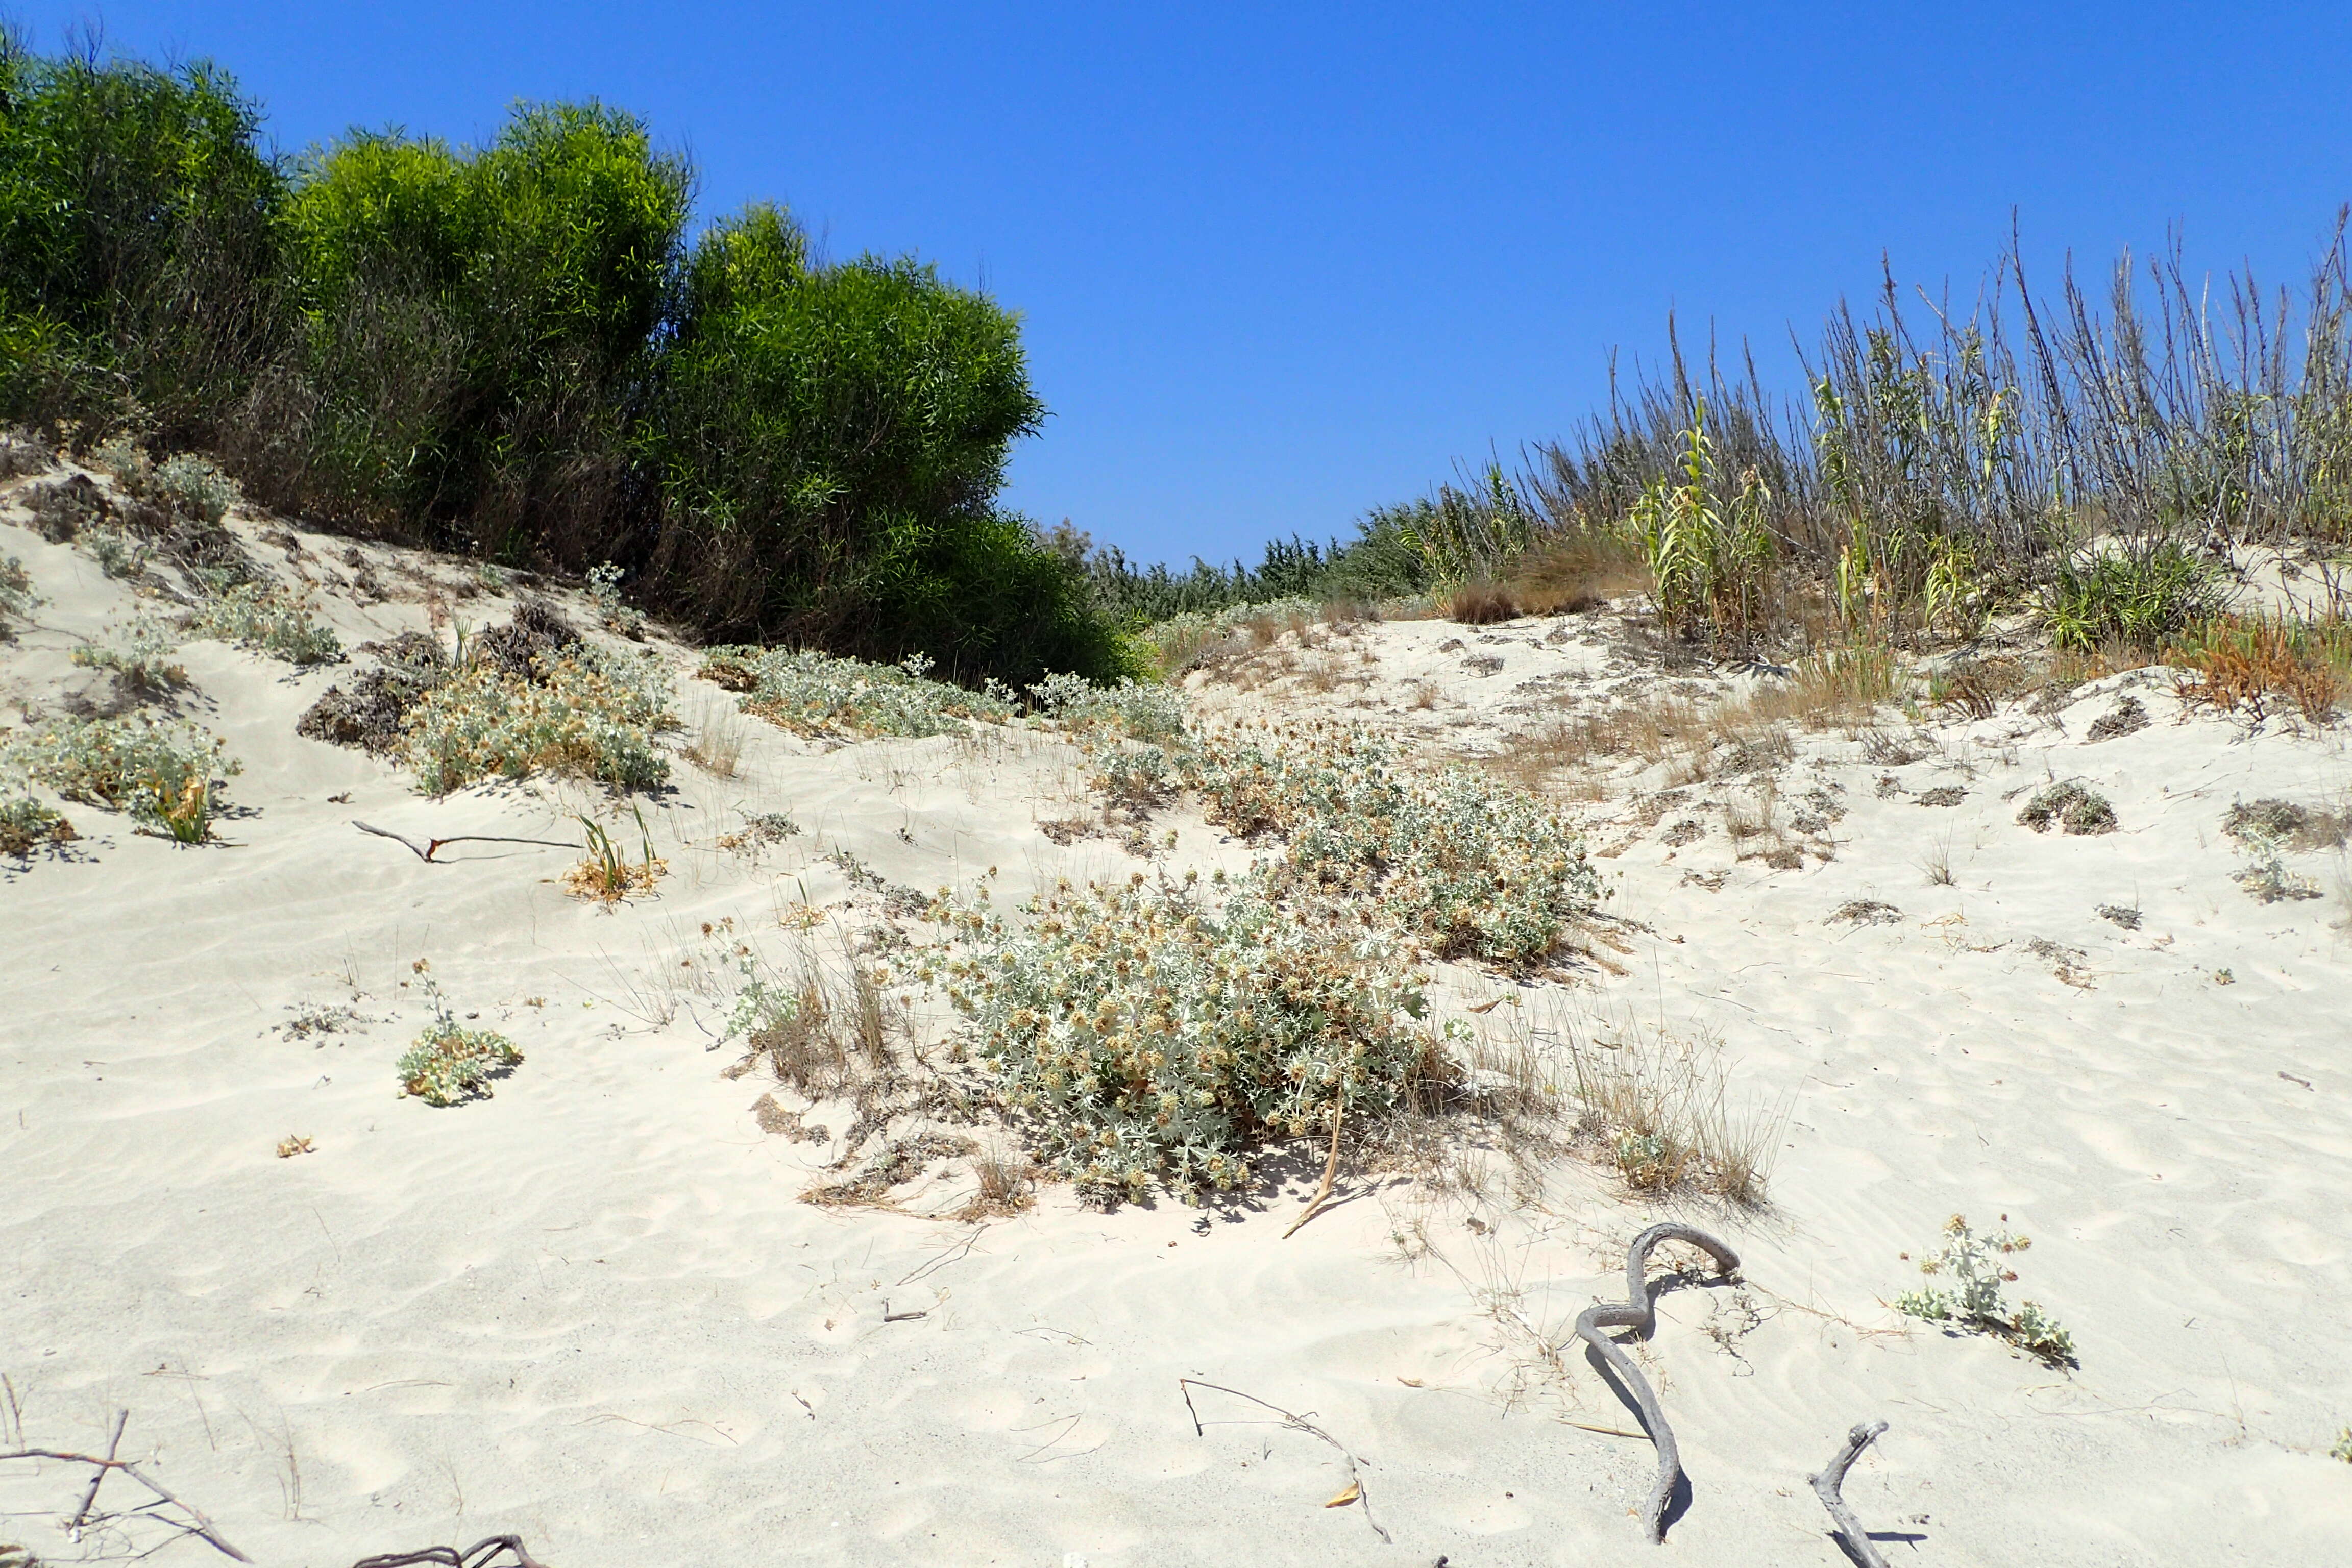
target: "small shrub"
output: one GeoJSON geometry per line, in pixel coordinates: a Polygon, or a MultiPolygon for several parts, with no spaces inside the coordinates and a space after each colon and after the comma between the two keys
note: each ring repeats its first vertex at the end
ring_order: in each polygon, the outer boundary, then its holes
{"type": "Polygon", "coordinates": [[[56,454],[47,442],[23,429],[0,429],[0,481],[46,473],[56,468],[56,454]]]}
{"type": "Polygon", "coordinates": [[[1026,689],[1039,710],[1050,721],[1073,731],[1104,727],[1139,741],[1171,742],[1184,734],[1188,712],[1181,694],[1170,687],[1123,679],[1115,684],[1097,684],[1076,675],[1055,674],[1026,689]]]}
{"type": "Polygon", "coordinates": [[[782,843],[789,837],[800,835],[804,830],[786,813],[742,813],[743,827],[720,837],[717,841],[719,848],[756,855],[761,848],[782,843]]]}
{"type": "MultiPolygon", "coordinates": [[[[2229,829],[2249,857],[2249,864],[2232,876],[2251,897],[2266,905],[2286,900],[2316,900],[2324,895],[2316,882],[2290,869],[2283,858],[2288,837],[2254,816],[2229,829]]],[[[2280,806],[2284,802],[2258,802],[2257,805],[2280,806]]]]}
{"type": "Polygon", "coordinates": [[[87,465],[109,475],[121,489],[135,498],[146,496],[155,471],[153,464],[142,445],[131,437],[117,434],[88,452],[87,465]]]}
{"type": "Polygon", "coordinates": [[[32,777],[68,798],[128,813],[142,826],[188,845],[206,840],[218,807],[213,773],[237,774],[242,765],[224,756],[225,743],[190,724],[161,724],[142,713],[106,719],[60,718],[12,748],[12,759],[32,777]]]}
{"type": "Polygon", "coordinates": [[[1948,1290],[1933,1285],[1898,1296],[1893,1305],[1907,1316],[1997,1333],[2051,1364],[2073,1364],[2075,1352],[2071,1336],[2030,1299],[2011,1311],[2003,1297],[2003,1285],[2018,1279],[2000,1259],[2031,1247],[2031,1238],[2000,1230],[1978,1236],[1961,1215],[1954,1215],[1945,1225],[1946,1244],[1920,1261],[1922,1274],[1948,1279],[1955,1289],[1948,1290]]]}
{"type": "Polygon", "coordinates": [[[667,777],[668,762],[656,747],[656,733],[678,723],[668,709],[671,678],[655,655],[616,652],[583,642],[557,658],[540,658],[531,680],[478,665],[426,692],[404,717],[404,752],[424,791],[441,795],[485,777],[520,778],[541,772],[583,777],[625,789],[651,788],[667,777]]]}
{"type": "Polygon", "coordinates": [[[2340,1432],[2335,1444],[2328,1449],[2328,1458],[2352,1465],[2352,1426],[2347,1426],[2340,1432]]]}
{"type": "Polygon", "coordinates": [[[878,665],[810,650],[731,647],[710,650],[698,672],[702,678],[741,694],[740,710],[785,729],[809,735],[852,737],[884,735],[915,738],[955,732],[971,720],[1003,722],[1014,716],[1010,691],[992,682],[977,692],[929,678],[930,660],[917,653],[897,666],[878,665]]]}
{"type": "Polygon", "coordinates": [[[2016,820],[2040,833],[2046,833],[2054,821],[2069,835],[2097,835],[2116,830],[2116,816],[2105,798],[2077,781],[2063,781],[2036,793],[2021,810],[2016,820]]]}
{"type": "Polygon", "coordinates": [[[197,636],[215,637],[301,667],[340,662],[345,655],[335,632],[315,620],[310,604],[275,587],[244,582],[206,601],[197,612],[192,626],[197,636]]]}
{"type": "Polygon", "coordinates": [[[155,467],[142,493],[182,515],[207,525],[218,525],[239,496],[236,483],[209,459],[193,453],[180,453],[155,467]]]}
{"type": "Polygon", "coordinates": [[[0,615],[29,619],[33,612],[45,600],[33,590],[29,575],[18,557],[11,556],[0,561],[0,615]]]}
{"type": "Polygon", "coordinates": [[[30,796],[0,802],[0,854],[27,860],[37,849],[56,847],[74,840],[79,837],[68,819],[30,796]]]}
{"type": "Polygon", "coordinates": [[[2223,818],[2222,832],[2242,843],[2275,843],[2301,852],[2342,847],[2352,834],[2352,819],[2342,814],[2305,806],[2275,797],[2263,797],[2251,803],[2234,802],[2223,818]]]}
{"type": "Polygon", "coordinates": [[[107,524],[84,528],[74,538],[75,548],[89,557],[109,579],[130,581],[142,576],[153,555],[150,546],[124,530],[107,524]]]}
{"type": "Polygon", "coordinates": [[[79,644],[70,653],[71,663],[79,667],[111,671],[122,687],[142,693],[160,695],[187,683],[186,668],[169,658],[178,646],[161,625],[146,615],[137,616],[119,640],[102,644],[79,644]]]}
{"type": "Polygon", "coordinates": [[[586,574],[587,591],[596,609],[599,623],[607,630],[633,639],[642,639],[646,620],[645,615],[623,602],[618,584],[625,574],[624,569],[609,561],[590,569],[586,574]]]}
{"type": "Polygon", "coordinates": [[[990,910],[982,898],[943,904],[938,911],[961,942],[961,955],[938,963],[952,1003],[971,1019],[965,1041],[996,1073],[996,1091],[1048,1166],[1098,1199],[1139,1198],[1155,1179],[1193,1203],[1251,1179],[1250,1152],[1268,1138],[1330,1129],[1333,1117],[1383,1114],[1436,1062],[1434,1038],[1415,1022],[1423,1010],[1419,981],[1386,939],[1338,920],[1302,920],[1253,877],[1213,901],[1193,883],[1145,885],[1139,878],[1124,888],[1058,886],[1032,903],[1017,923],[990,910]]]}
{"type": "Polygon", "coordinates": [[[1163,803],[1171,792],[1174,779],[1168,752],[1157,744],[1129,748],[1113,748],[1101,757],[1091,780],[1113,805],[1130,811],[1147,810],[1163,803]]]}
{"type": "Polygon", "coordinates": [[[395,1066],[404,1095],[422,1100],[430,1106],[446,1107],[491,1096],[490,1079],[509,1075],[524,1058],[513,1042],[490,1030],[468,1030],[461,1026],[422,958],[411,967],[422,978],[425,996],[434,1012],[434,1018],[395,1066]]]}
{"type": "Polygon", "coordinates": [[[2166,541],[2142,552],[2081,553],[2061,563],[2043,595],[2042,614],[2055,647],[2087,653],[2113,642],[2149,649],[2193,625],[2211,619],[2222,611],[2230,595],[2213,570],[2174,542],[2166,541]]]}
{"type": "Polygon", "coordinates": [[[436,641],[424,634],[411,632],[383,641],[362,644],[359,651],[376,657],[382,662],[361,674],[347,691],[340,685],[331,686],[299,719],[296,731],[303,736],[337,744],[359,747],[378,754],[396,753],[405,742],[404,718],[430,691],[449,679],[455,670],[436,641]]]}

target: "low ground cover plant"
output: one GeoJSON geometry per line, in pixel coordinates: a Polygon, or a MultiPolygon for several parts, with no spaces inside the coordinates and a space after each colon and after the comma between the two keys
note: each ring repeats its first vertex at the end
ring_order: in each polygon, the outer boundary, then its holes
{"type": "Polygon", "coordinates": [[[11,747],[10,761],[35,780],[69,799],[125,812],[142,827],[187,845],[208,839],[220,807],[215,774],[236,775],[242,765],[226,755],[225,742],[190,723],[159,721],[142,712],[110,718],[58,717],[11,747]]]}
{"type": "Polygon", "coordinates": [[[29,858],[36,850],[58,847],[74,841],[79,836],[68,818],[28,795],[0,801],[0,854],[22,860],[29,858]]]}
{"type": "Polygon", "coordinates": [[[2031,1238],[2001,1229],[1979,1235],[1970,1228],[1964,1216],[1954,1215],[1944,1226],[1945,1243],[1918,1262],[1922,1274],[1950,1281],[1951,1289],[1935,1284],[1898,1296],[1893,1305],[1902,1313],[1931,1321],[1955,1323],[1965,1329],[1995,1333],[2053,1365],[2074,1363],[2074,1347],[2070,1334],[2030,1299],[2012,1310],[2005,1300],[2003,1286],[2018,1278],[2002,1259],[2031,1247],[2031,1238]]]}
{"type": "MultiPolygon", "coordinates": [[[[18,557],[9,556],[0,560],[0,617],[12,616],[27,619],[44,599],[34,591],[29,575],[18,557]]],[[[0,623],[0,637],[7,635],[4,621],[0,623]]]]}
{"type": "Polygon", "coordinates": [[[989,907],[985,896],[943,900],[935,912],[960,942],[960,951],[935,955],[932,973],[969,1020],[964,1041],[994,1073],[996,1094],[1048,1166],[1099,1199],[1139,1198],[1155,1181],[1194,1203],[1250,1180],[1252,1151],[1271,1138],[1332,1131],[1335,1118],[1386,1113],[1417,1078],[1440,1070],[1435,1037],[1422,1025],[1422,984],[1391,940],[1339,920],[1303,921],[1255,875],[1222,888],[1186,881],[1052,889],[1013,920],[989,907]]]}
{"type": "Polygon", "coordinates": [[[1185,733],[1188,711],[1181,693],[1169,687],[1123,678],[1115,684],[1099,684],[1071,674],[1055,674],[1026,689],[1038,713],[1049,722],[1070,731],[1102,730],[1139,741],[1153,742],[1180,741],[1185,733]]]}
{"type": "Polygon", "coordinates": [[[1011,691],[992,681],[977,691],[929,678],[930,660],[918,654],[895,666],[835,657],[814,650],[740,646],[710,649],[698,674],[739,694],[741,710],[798,733],[837,739],[882,735],[918,738],[955,732],[969,721],[1005,721],[1014,715],[1011,691]]]}
{"type": "Polygon", "coordinates": [[[678,724],[670,706],[672,678],[657,657],[579,642],[558,655],[534,655],[529,677],[516,675],[481,660],[426,691],[404,715],[401,750],[425,792],[441,795],[482,779],[550,773],[584,778],[624,789],[652,788],[668,776],[668,760],[656,744],[657,733],[678,724]]]}
{"type": "Polygon", "coordinates": [[[316,619],[311,604],[278,587],[254,583],[234,584],[199,606],[191,624],[196,636],[215,637],[301,667],[340,662],[345,655],[336,634],[316,619]]]}
{"type": "Polygon", "coordinates": [[[448,1107],[492,1096],[491,1080],[509,1074],[524,1058],[513,1042],[494,1031],[464,1028],[445,997],[425,960],[419,959],[411,968],[419,977],[435,1016],[396,1064],[402,1093],[436,1107],[448,1107]]]}
{"type": "Polygon", "coordinates": [[[1202,739],[1188,781],[1200,792],[1210,817],[1244,835],[1272,831],[1287,840],[1276,888],[1304,887],[1364,900],[1440,957],[1475,959],[1515,969],[1537,967],[1553,954],[1572,924],[1592,914],[1603,894],[1577,832],[1563,816],[1531,795],[1464,767],[1425,769],[1410,765],[1389,742],[1358,732],[1327,730],[1298,737],[1238,732],[1202,739]]]}
{"type": "Polygon", "coordinates": [[[172,658],[178,644],[163,626],[150,616],[142,614],[103,643],[82,643],[70,651],[71,663],[79,667],[110,671],[122,689],[146,695],[159,695],[186,684],[188,678],[185,668],[172,658]]]}
{"type": "Polygon", "coordinates": [[[2079,781],[2069,780],[2054,784],[2034,794],[2019,813],[2016,820],[2040,833],[2046,833],[2054,823],[2069,835],[2096,835],[2115,830],[2117,819],[2111,805],[2104,796],[2079,781]]]}
{"type": "Polygon", "coordinates": [[[2176,690],[2185,703],[2234,712],[2243,710],[2259,721],[2282,700],[2315,724],[2332,722],[2346,691],[2352,690],[2352,621],[2336,615],[2310,620],[2257,615],[2214,616],[2166,647],[2166,661],[2185,672],[2176,690]]]}

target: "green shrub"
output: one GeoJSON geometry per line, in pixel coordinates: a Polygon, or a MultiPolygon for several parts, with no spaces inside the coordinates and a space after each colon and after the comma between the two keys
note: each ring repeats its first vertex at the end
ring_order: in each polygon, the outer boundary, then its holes
{"type": "Polygon", "coordinates": [[[931,661],[918,653],[895,667],[801,649],[724,647],[709,651],[699,675],[739,693],[740,710],[799,733],[839,737],[886,735],[915,738],[955,732],[971,720],[1003,722],[1014,716],[1009,692],[992,684],[977,692],[928,678],[931,661]]]}
{"type": "Polygon", "coordinates": [[[2019,823],[2044,834],[2054,822],[2069,835],[2096,835],[2115,830],[2117,819],[2111,805],[2104,796],[2077,781],[2064,781],[2047,787],[2032,795],[2016,816],[2019,823]]]}
{"type": "Polygon", "coordinates": [[[2169,540],[2148,548],[2121,552],[2080,553],[2061,562],[2043,596],[2042,613],[2055,646],[2088,652],[2113,642],[2153,651],[2166,638],[2222,612],[2231,595],[2213,570],[2169,540]]]}
{"type": "Polygon", "coordinates": [[[238,498],[237,487],[214,462],[193,453],[179,453],[155,468],[146,493],[180,514],[209,525],[217,525],[238,498]]]}
{"type": "Polygon", "coordinates": [[[22,859],[28,858],[36,849],[64,845],[79,837],[69,820],[37,800],[26,796],[0,802],[0,854],[22,859]]]}
{"type": "Polygon", "coordinates": [[[1100,685],[1073,675],[1055,674],[1027,688],[1039,711],[1051,722],[1069,730],[1107,729],[1143,742],[1177,742],[1186,733],[1187,710],[1181,694],[1169,687],[1123,678],[1114,684],[1100,685]]]}
{"type": "Polygon", "coordinates": [[[235,584],[200,606],[193,623],[197,636],[219,638],[302,667],[340,662],[345,655],[335,632],[315,620],[309,604],[274,586],[250,583],[235,584]]]}
{"type": "Polygon", "coordinates": [[[178,644],[154,618],[142,614],[136,616],[119,640],[102,644],[81,643],[71,651],[70,659],[75,666],[111,671],[125,687],[157,695],[187,683],[186,670],[170,658],[178,644]]]}
{"type": "Polygon", "coordinates": [[[673,681],[656,655],[616,652],[583,641],[556,655],[539,655],[530,679],[478,664],[426,692],[404,716],[404,751],[422,789],[437,796],[489,777],[520,778],[538,772],[568,774],[626,789],[652,788],[667,777],[668,762],[656,745],[656,732],[678,725],[669,708],[673,681]]]}
{"type": "Polygon", "coordinates": [[[1194,884],[1143,886],[1140,879],[1124,888],[1060,886],[1034,902],[1018,922],[990,910],[983,898],[948,904],[941,910],[963,949],[934,968],[968,1019],[967,1043],[997,1074],[997,1092],[1047,1163],[1094,1196],[1139,1198],[1156,1179],[1190,1202],[1250,1180],[1250,1151],[1268,1138],[1330,1129],[1336,1107],[1348,1116],[1387,1111],[1436,1061],[1434,1038],[1416,1023],[1423,1008],[1418,982],[1391,944],[1373,931],[1298,920],[1254,879],[1213,900],[1194,884]]]}
{"type": "Polygon", "coordinates": [[[106,719],[58,718],[11,747],[10,763],[67,798],[128,813],[141,826],[187,845],[205,841],[219,806],[214,773],[237,774],[242,765],[225,755],[225,743],[189,723],[162,723],[142,713],[106,719]]]}
{"type": "Polygon", "coordinates": [[[1282,869],[1286,882],[1364,900],[1443,958],[1475,958],[1519,970],[1539,965],[1552,954],[1572,923],[1591,914],[1602,893],[1574,827],[1540,801],[1464,767],[1428,770],[1410,764],[1388,742],[1359,733],[1326,733],[1299,740],[1243,733],[1202,739],[1192,779],[1203,796],[1209,817],[1245,835],[1272,830],[1288,840],[1282,869]]]}

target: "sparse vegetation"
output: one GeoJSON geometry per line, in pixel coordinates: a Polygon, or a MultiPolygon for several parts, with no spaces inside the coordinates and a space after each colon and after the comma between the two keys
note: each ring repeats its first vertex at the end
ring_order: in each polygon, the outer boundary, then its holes
{"type": "Polygon", "coordinates": [[[121,689],[142,695],[159,696],[187,684],[186,669],[170,657],[177,650],[177,640],[152,616],[142,613],[108,642],[79,644],[70,653],[71,662],[78,667],[110,671],[121,689]]]}
{"type": "Polygon", "coordinates": [[[0,854],[22,860],[29,858],[37,849],[58,847],[79,837],[68,818],[29,795],[13,799],[0,800],[0,854]]]}
{"type": "Polygon", "coordinates": [[[2002,1229],[1979,1235],[1957,1214],[1945,1224],[1946,1243],[1919,1260],[1920,1273],[1950,1280],[1952,1289],[1931,1285],[1898,1296],[1893,1305],[1906,1315],[2000,1335],[2052,1365],[2073,1364],[2075,1358],[2072,1335],[2029,1299],[2011,1310],[2004,1298],[2003,1286],[2018,1277],[2001,1259],[2030,1248],[2032,1238],[2002,1229]]]}
{"type": "Polygon", "coordinates": [[[492,1096],[491,1080],[509,1075],[524,1058],[513,1042],[493,1031],[463,1027],[422,958],[411,966],[420,979],[435,1017],[399,1060],[396,1068],[403,1093],[436,1107],[448,1107],[492,1096]]]}
{"type": "Polygon", "coordinates": [[[2045,834],[2054,823],[2070,835],[2097,835],[2116,830],[2116,816],[2107,799],[2079,781],[2070,780],[2054,784],[2033,794],[2018,814],[2017,822],[2045,834]]]}
{"type": "Polygon", "coordinates": [[[587,855],[564,874],[563,884],[574,895],[609,904],[619,903],[634,893],[650,893],[658,879],[667,874],[667,862],[655,855],[641,809],[636,809],[635,818],[643,854],[637,862],[629,861],[604,826],[586,816],[578,816],[586,838],[587,855]]]}
{"type": "Polygon", "coordinates": [[[283,590],[254,583],[236,584],[199,605],[191,626],[196,636],[216,637],[299,666],[337,663],[345,656],[336,633],[318,621],[311,604],[283,590]]]}
{"type": "Polygon", "coordinates": [[[11,747],[10,761],[32,778],[70,799],[124,812],[143,827],[189,846],[207,840],[220,807],[214,774],[236,775],[242,765],[225,755],[225,743],[190,724],[160,722],[142,713],[115,718],[88,719],[67,716],[53,720],[11,747]]]}
{"type": "Polygon", "coordinates": [[[1570,1052],[1577,1111],[1576,1132],[1636,1192],[1705,1191],[1748,1206],[1762,1204],[1782,1118],[1761,1109],[1734,1112],[1718,1057],[1712,1049],[1655,1031],[1627,1026],[1604,1028],[1589,1038],[1572,1039],[1570,1052]]]}
{"type": "Polygon", "coordinates": [[[528,679],[481,661],[430,689],[404,715],[403,751],[425,791],[441,795],[481,779],[549,773],[581,777],[624,789],[647,789],[667,778],[668,760],[656,745],[656,733],[677,723],[668,706],[672,687],[667,668],[653,655],[614,651],[582,641],[558,656],[535,655],[528,679]]]}
{"type": "MultiPolygon", "coordinates": [[[[34,591],[29,575],[18,557],[9,556],[0,560],[0,617],[12,616],[29,620],[33,611],[45,600],[34,591]]],[[[0,637],[8,635],[4,620],[0,620],[0,637]]]]}
{"type": "Polygon", "coordinates": [[[971,720],[1003,721],[1014,716],[1011,691],[992,684],[977,692],[929,678],[930,661],[917,654],[898,666],[879,665],[805,649],[720,647],[707,654],[698,676],[740,694],[741,710],[798,733],[842,738],[884,735],[920,737],[955,732],[971,720]]]}
{"type": "Polygon", "coordinates": [[[2258,616],[2217,617],[2202,623],[2167,649],[2167,661],[2190,673],[2178,684],[2183,702],[2233,712],[2242,710],[2258,721],[2269,714],[2274,698],[2283,698],[2305,719],[2320,725],[2333,721],[2344,693],[2352,688],[2352,623],[2338,616],[2311,620],[2258,616]]]}

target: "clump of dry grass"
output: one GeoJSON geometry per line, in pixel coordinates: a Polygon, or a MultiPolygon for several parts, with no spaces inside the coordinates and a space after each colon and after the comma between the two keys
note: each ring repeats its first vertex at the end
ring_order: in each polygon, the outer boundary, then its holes
{"type": "Polygon", "coordinates": [[[2283,699],[2311,723],[2332,722],[2346,690],[2352,686],[2352,621],[2337,615],[2307,621],[2256,615],[2217,616],[2167,649],[2167,660],[2187,671],[2176,686],[2181,700],[2191,707],[2210,706],[2229,713],[2243,710],[2257,721],[2268,715],[2274,698],[2283,699]]]}
{"type": "Polygon", "coordinates": [[[699,717],[693,737],[681,748],[682,754],[708,773],[717,777],[730,779],[738,776],[746,742],[745,727],[737,717],[722,710],[706,710],[699,717]]]}
{"type": "Polygon", "coordinates": [[[667,871],[667,862],[655,856],[641,809],[635,814],[642,844],[642,857],[636,863],[626,860],[606,829],[586,816],[579,816],[586,836],[587,856],[564,873],[563,885],[572,894],[610,904],[620,902],[634,893],[649,892],[667,871]]]}
{"type": "Polygon", "coordinates": [[[1724,1069],[1713,1042],[1693,1043],[1659,1032],[1616,1026],[1570,1045],[1579,1136],[1600,1152],[1632,1189],[1643,1193],[1705,1192],[1749,1206],[1762,1205],[1784,1115],[1780,1111],[1758,1108],[1737,1113],[1730,1104],[1724,1069]]]}
{"type": "Polygon", "coordinates": [[[1516,619],[1524,613],[1512,589],[1504,584],[1490,582],[1477,582],[1463,585],[1447,597],[1445,608],[1447,618],[1466,625],[1491,625],[1516,619]]]}

